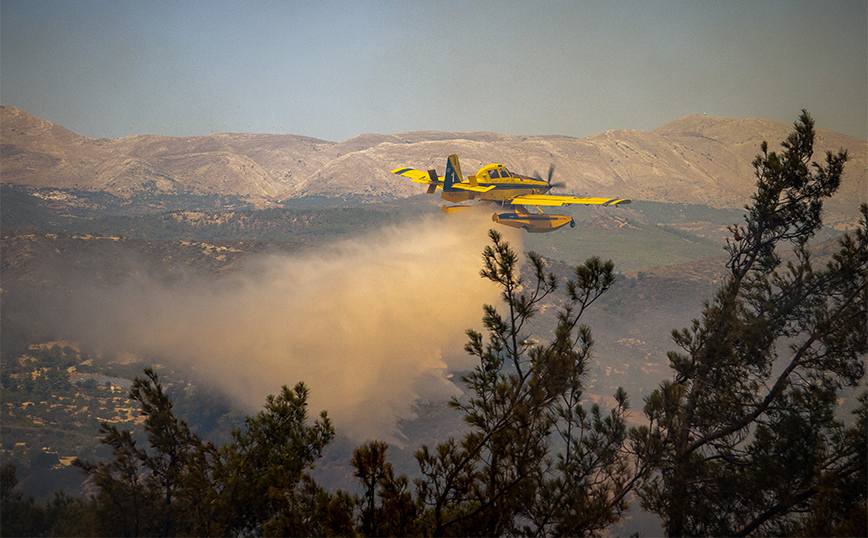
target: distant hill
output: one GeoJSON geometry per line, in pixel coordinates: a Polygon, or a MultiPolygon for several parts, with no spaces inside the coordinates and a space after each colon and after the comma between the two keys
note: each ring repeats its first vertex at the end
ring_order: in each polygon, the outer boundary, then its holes
{"type": "MultiPolygon", "coordinates": [[[[117,139],[90,139],[10,106],[3,106],[0,122],[2,183],[35,188],[108,193],[123,198],[145,195],[231,196],[261,208],[300,199],[328,198],[378,202],[420,194],[422,188],[388,172],[399,165],[443,171],[446,154],[459,153],[466,174],[489,162],[500,162],[520,173],[543,171],[554,163],[558,181],[566,182],[563,192],[633,198],[639,200],[701,204],[723,208],[740,208],[748,201],[756,183],[751,163],[764,139],[774,151],[793,126],[761,119],[743,119],[690,115],[651,131],[615,130],[580,139],[557,136],[511,136],[488,132],[454,133],[428,131],[392,134],[365,134],[337,143],[303,136],[229,133],[183,138],[141,134],[117,139]]],[[[856,219],[858,204],[866,200],[868,169],[868,141],[817,128],[816,160],[822,160],[825,151],[845,148],[851,154],[840,193],[828,204],[830,225],[856,219]]]]}
{"type": "Polygon", "coordinates": [[[284,135],[223,134],[185,138],[150,135],[138,135],[116,139],[92,139],[74,133],[62,127],[30,115],[13,107],[3,106],[0,121],[0,155],[3,167],[3,183],[28,186],[103,191],[124,197],[132,196],[142,191],[159,192],[167,194],[218,194],[243,196],[264,205],[294,191],[298,184],[339,154],[332,149],[336,144],[307,137],[284,135]]]}

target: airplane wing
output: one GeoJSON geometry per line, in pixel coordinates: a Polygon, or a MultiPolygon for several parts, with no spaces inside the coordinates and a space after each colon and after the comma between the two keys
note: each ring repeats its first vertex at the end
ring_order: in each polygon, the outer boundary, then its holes
{"type": "Polygon", "coordinates": [[[583,197],[541,194],[535,195],[521,195],[510,199],[507,203],[514,204],[522,204],[538,206],[559,206],[575,204],[612,206],[631,203],[630,199],[609,198],[597,197],[583,197]]]}

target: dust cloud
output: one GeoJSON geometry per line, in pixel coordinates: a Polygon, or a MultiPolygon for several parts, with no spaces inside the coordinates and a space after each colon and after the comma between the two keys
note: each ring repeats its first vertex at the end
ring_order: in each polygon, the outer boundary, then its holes
{"type": "MultiPolygon", "coordinates": [[[[419,222],[383,228],[354,240],[329,245],[313,253],[260,257],[246,263],[243,269],[220,277],[184,279],[182,283],[164,284],[141,277],[91,296],[81,307],[81,333],[91,344],[152,358],[169,365],[192,367],[223,389],[250,414],[262,409],[267,394],[276,394],[282,386],[304,381],[311,390],[309,402],[312,417],[325,408],[339,432],[359,441],[375,438],[401,443],[400,420],[414,418],[414,403],[446,399],[459,389],[450,381],[448,372],[473,366],[463,349],[466,328],[480,328],[483,304],[499,301],[496,286],[478,276],[491,219],[478,215],[427,216],[419,222]]],[[[521,234],[504,232],[517,251],[521,249],[521,234]]]]}

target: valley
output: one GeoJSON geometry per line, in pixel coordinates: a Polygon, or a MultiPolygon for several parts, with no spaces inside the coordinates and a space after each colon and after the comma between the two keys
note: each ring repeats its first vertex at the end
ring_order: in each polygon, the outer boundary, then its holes
{"type": "MultiPolygon", "coordinates": [[[[69,466],[72,456],[106,457],[98,442],[98,423],[109,418],[134,428],[136,411],[125,407],[123,388],[76,379],[82,372],[131,380],[145,367],[155,365],[178,405],[179,415],[205,438],[222,439],[247,411],[194,368],[184,367],[165,356],[142,356],[88,349],[87,342],[75,341],[66,346],[69,310],[81,293],[98,293],[139,277],[169,285],[202,279],[232,286],[233,276],[261,257],[328,251],[336,241],[371,241],[384,226],[400,229],[425,214],[440,219],[438,207],[425,198],[412,198],[387,204],[343,207],[315,207],[209,212],[189,211],[133,216],[62,217],[38,198],[22,198],[22,193],[4,189],[3,207],[2,262],[3,458],[17,465],[27,491],[42,498],[61,487],[73,493],[85,493],[80,472],[69,466]],[[31,216],[18,229],[8,215],[26,214],[31,216]]],[[[585,317],[598,343],[588,381],[587,400],[606,405],[617,387],[625,387],[638,413],[644,396],[668,375],[665,352],[671,349],[669,330],[686,326],[712,292],[724,268],[722,232],[738,213],[693,205],[637,202],[622,210],[583,208],[572,210],[579,225],[568,232],[521,236],[525,250],[540,251],[556,274],[567,276],[571,267],[594,255],[613,260],[619,275],[615,285],[585,317]],[[690,222],[692,214],[707,220],[690,222]]],[[[397,470],[414,475],[413,451],[422,443],[452,435],[464,428],[457,414],[445,408],[444,400],[418,400],[415,405],[415,417],[400,421],[402,442],[391,448],[397,470]]],[[[316,474],[326,486],[352,490],[356,485],[347,461],[357,441],[345,438],[330,447],[316,474]]],[[[554,298],[543,309],[532,332],[541,340],[549,337],[558,300],[554,298]]],[[[458,346],[443,353],[462,355],[458,346]]],[[[453,371],[454,383],[461,372],[453,371]]]]}
{"type": "MultiPolygon", "coordinates": [[[[340,310],[350,298],[307,298],[304,280],[327,260],[341,262],[347,251],[380,253],[383,243],[399,243],[395,263],[429,249],[444,259],[455,254],[443,245],[427,245],[439,235],[460,233],[477,240],[491,226],[486,208],[478,221],[458,226],[440,213],[441,200],[387,172],[398,165],[441,168],[446,154],[458,151],[468,169],[490,162],[504,162],[517,171],[545,170],[552,162],[568,193],[633,196],[633,203],[621,208],[569,207],[578,226],[549,234],[509,236],[525,251],[537,251],[561,280],[591,255],[614,260],[617,282],[582,318],[592,329],[596,345],[587,380],[586,400],[608,407],[618,386],[629,394],[634,423],[642,423],[643,398],[671,375],[665,354],[673,348],[670,332],[690,325],[725,274],[727,227],[740,222],[755,181],[750,163],[762,139],[778,140],[789,126],[770,122],[689,116],[652,132],[612,131],[584,139],[561,137],[514,137],[489,133],[409,133],[361,136],[339,143],[286,135],[225,134],[183,139],[142,135],[117,139],[88,139],[10,107],[3,107],[0,205],[2,410],[2,460],[15,464],[25,492],[45,500],[58,489],[82,496],[89,491],[81,473],[69,465],[73,458],[107,459],[108,449],[99,445],[99,423],[106,420],[133,429],[139,418],[124,397],[125,386],[146,367],[155,367],[176,404],[176,411],[201,437],[221,443],[252,409],[198,362],[179,350],[202,328],[167,314],[165,324],[179,324],[178,356],[166,352],[132,353],[121,345],[95,345],[85,337],[93,325],[120,323],[114,303],[130,300],[131,308],[147,311],[147,294],[161,294],[209,308],[208,296],[251,286],[254,298],[243,304],[254,311],[281,289],[255,284],[271,277],[263,259],[302,260],[311,265],[289,264],[299,303],[310,301],[312,323],[329,326],[319,307],[340,310]]],[[[395,412],[390,455],[398,472],[417,473],[413,450],[459,434],[464,427],[459,415],[445,405],[449,394],[461,397],[460,374],[468,369],[461,325],[443,346],[434,346],[426,375],[410,372],[410,411],[395,412]],[[419,388],[433,371],[441,389],[429,394],[419,388]]],[[[820,130],[822,148],[846,146],[852,151],[841,192],[829,201],[828,226],[814,239],[819,255],[843,231],[855,227],[858,204],[866,200],[866,141],[820,130]]],[[[316,480],[330,489],[357,489],[348,458],[362,440],[341,433],[316,469],[316,480]]],[[[447,303],[457,299],[451,276],[411,265],[419,286],[447,303]]],[[[538,341],[550,338],[559,299],[554,295],[543,306],[531,330],[538,341]]],[[[274,344],[267,329],[247,327],[249,353],[228,360],[241,363],[274,344]]],[[[311,350],[308,363],[334,367],[334,359],[311,350]]],[[[470,275],[478,275],[482,248],[473,253],[470,275]]],[[[362,316],[348,324],[391,319],[388,311],[379,318],[362,316]]],[[[434,333],[443,329],[422,319],[415,323],[434,333]]],[[[343,320],[329,337],[337,339],[348,330],[343,320]]],[[[471,305],[474,323],[482,317],[481,302],[471,305]]],[[[400,370],[410,366],[394,361],[378,368],[400,370]]],[[[286,378],[274,382],[291,386],[306,379],[286,378]]],[[[140,336],[145,344],[162,336],[153,332],[140,336]]],[[[266,393],[249,396],[261,406],[266,393]]],[[[438,315],[440,304],[422,305],[438,315]]],[[[377,281],[381,296],[390,285],[377,281]]],[[[233,365],[224,363],[216,369],[232,371],[233,365]]],[[[351,366],[356,356],[341,358],[351,366]]],[[[377,260],[386,268],[394,260],[377,260]]]]}

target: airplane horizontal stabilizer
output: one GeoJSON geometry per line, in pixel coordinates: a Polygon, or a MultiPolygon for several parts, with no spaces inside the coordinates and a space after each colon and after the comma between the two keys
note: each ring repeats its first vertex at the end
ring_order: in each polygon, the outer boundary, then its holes
{"type": "Polygon", "coordinates": [[[413,179],[412,180],[416,183],[430,184],[433,183],[428,173],[411,168],[404,167],[393,170],[389,172],[413,179]]]}

